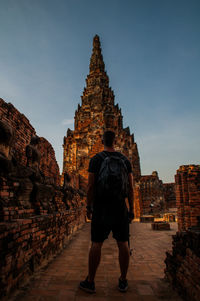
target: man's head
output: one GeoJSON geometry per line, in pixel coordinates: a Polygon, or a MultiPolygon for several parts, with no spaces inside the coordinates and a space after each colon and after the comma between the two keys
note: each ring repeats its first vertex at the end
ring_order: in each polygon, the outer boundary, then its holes
{"type": "Polygon", "coordinates": [[[113,146],[115,138],[115,133],[112,131],[108,131],[110,130],[106,131],[105,131],[103,135],[103,142],[104,146],[111,147],[113,146]]]}

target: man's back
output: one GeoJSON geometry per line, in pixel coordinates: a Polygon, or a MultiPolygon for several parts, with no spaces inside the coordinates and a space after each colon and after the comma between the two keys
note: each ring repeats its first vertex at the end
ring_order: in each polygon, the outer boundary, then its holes
{"type": "MultiPolygon", "coordinates": [[[[101,173],[105,158],[115,158],[123,161],[123,163],[125,166],[125,171],[127,175],[132,172],[130,161],[126,157],[120,153],[115,151],[111,152],[107,151],[102,152],[97,154],[91,159],[89,167],[89,172],[93,173],[95,174],[94,193],[94,204],[93,202],[94,215],[102,215],[115,216],[118,218],[124,215],[126,210],[125,200],[125,196],[120,195],[120,191],[122,190],[121,184],[117,183],[117,179],[112,179],[115,183],[110,183],[110,188],[108,182],[108,189],[104,192],[103,190],[104,188],[102,184],[101,177],[105,176],[107,169],[101,173]]],[[[105,181],[109,182],[108,175],[105,181]]],[[[117,159],[115,164],[119,164],[117,159]]],[[[118,175],[113,175],[116,176],[118,175]]]]}
{"type": "Polygon", "coordinates": [[[97,154],[93,157],[91,158],[88,171],[94,173],[95,173],[95,180],[98,175],[101,167],[101,165],[103,161],[106,156],[113,156],[119,158],[123,158],[124,161],[127,167],[128,173],[131,173],[132,171],[132,169],[130,161],[124,155],[119,152],[115,151],[109,152],[111,151],[105,151],[105,150],[97,154]]]}

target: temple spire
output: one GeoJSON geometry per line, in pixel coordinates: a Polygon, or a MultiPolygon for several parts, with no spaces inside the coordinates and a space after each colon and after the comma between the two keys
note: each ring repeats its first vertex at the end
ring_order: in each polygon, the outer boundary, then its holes
{"type": "Polygon", "coordinates": [[[100,36],[96,35],[95,36],[93,39],[93,46],[92,55],[90,61],[90,73],[97,72],[104,72],[104,70],[105,66],[103,61],[103,57],[101,53],[101,49],[99,37],[100,36]]]}

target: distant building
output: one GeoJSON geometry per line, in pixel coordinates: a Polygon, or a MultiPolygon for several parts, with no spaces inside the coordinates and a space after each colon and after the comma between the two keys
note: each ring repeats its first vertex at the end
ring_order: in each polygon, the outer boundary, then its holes
{"type": "Polygon", "coordinates": [[[151,175],[147,175],[141,176],[138,182],[137,181],[136,189],[139,190],[138,196],[135,197],[135,199],[139,198],[140,200],[140,214],[137,214],[137,216],[146,215],[150,214],[157,213],[165,209],[165,205],[164,190],[163,182],[159,179],[157,171],[153,171],[151,175]]]}
{"type": "Polygon", "coordinates": [[[175,183],[164,183],[164,195],[166,207],[168,209],[172,208],[176,208],[176,194],[175,183]]]}

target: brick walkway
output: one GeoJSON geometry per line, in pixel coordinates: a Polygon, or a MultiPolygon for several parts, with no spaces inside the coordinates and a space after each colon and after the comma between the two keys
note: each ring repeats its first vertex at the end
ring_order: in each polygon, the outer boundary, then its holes
{"type": "Polygon", "coordinates": [[[125,293],[120,293],[117,289],[117,284],[119,275],[118,254],[116,244],[111,235],[104,245],[102,251],[102,259],[96,277],[96,294],[91,295],[86,293],[78,288],[79,282],[84,279],[87,273],[87,268],[88,252],[90,245],[90,224],[86,224],[76,235],[70,243],[56,259],[39,273],[35,275],[35,279],[30,282],[29,286],[21,289],[18,293],[19,294],[8,299],[14,301],[22,300],[27,301],[65,301],[85,301],[89,300],[104,301],[151,301],[164,300],[179,301],[181,300],[171,288],[167,282],[163,280],[164,276],[164,267],[165,251],[171,248],[171,235],[175,233],[177,229],[176,223],[171,224],[172,231],[151,231],[151,224],[134,222],[131,226],[131,248],[135,248],[132,255],[128,274],[129,286],[129,290],[125,293]]]}

